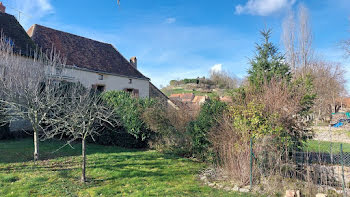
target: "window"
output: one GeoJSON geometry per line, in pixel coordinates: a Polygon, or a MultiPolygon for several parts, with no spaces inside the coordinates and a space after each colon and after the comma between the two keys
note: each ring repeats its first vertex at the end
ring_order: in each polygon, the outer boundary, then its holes
{"type": "Polygon", "coordinates": [[[129,79],[129,84],[132,84],[132,79],[129,79]]]}
{"type": "Polygon", "coordinates": [[[105,86],[103,85],[97,85],[96,91],[97,90],[99,92],[103,92],[105,90],[105,86]]]}
{"type": "Polygon", "coordinates": [[[138,89],[126,88],[125,87],[124,91],[131,94],[132,96],[138,98],[139,96],[139,90],[138,89]]]}
{"type": "Polygon", "coordinates": [[[103,80],[104,78],[105,77],[101,74],[99,74],[98,78],[99,80],[103,80]]]}
{"type": "Polygon", "coordinates": [[[93,86],[92,84],[92,89],[96,90],[96,92],[100,92],[100,93],[104,91],[105,91],[105,85],[94,84],[93,86]]]}
{"type": "Polygon", "coordinates": [[[125,91],[128,93],[132,94],[133,93],[133,89],[126,89],[125,91]]]}

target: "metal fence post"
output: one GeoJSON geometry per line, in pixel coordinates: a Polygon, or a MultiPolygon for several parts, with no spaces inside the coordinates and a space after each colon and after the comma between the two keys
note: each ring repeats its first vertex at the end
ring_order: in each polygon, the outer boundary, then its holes
{"type": "Polygon", "coordinates": [[[253,150],[252,146],[253,146],[252,138],[250,138],[250,191],[252,191],[253,179],[253,150]]]}
{"type": "Polygon", "coordinates": [[[331,140],[330,139],[331,142],[330,147],[330,151],[331,163],[334,164],[333,155],[333,150],[332,152],[333,146],[333,142],[332,138],[331,125],[329,125],[329,132],[331,140]]]}
{"type": "Polygon", "coordinates": [[[343,196],[346,197],[345,184],[344,169],[344,163],[343,148],[343,144],[340,144],[340,151],[341,157],[342,173],[342,182],[343,196]]]}

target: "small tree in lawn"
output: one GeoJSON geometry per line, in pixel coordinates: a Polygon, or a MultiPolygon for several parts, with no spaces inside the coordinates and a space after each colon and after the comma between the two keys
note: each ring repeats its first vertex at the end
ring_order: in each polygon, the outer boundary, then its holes
{"type": "Polygon", "coordinates": [[[113,108],[108,105],[102,98],[102,95],[93,90],[87,90],[79,84],[69,84],[62,88],[66,91],[61,96],[61,102],[57,105],[52,113],[47,125],[51,125],[46,130],[46,137],[51,138],[60,135],[66,135],[69,139],[68,144],[77,140],[81,140],[82,146],[82,172],[81,181],[86,183],[86,140],[89,136],[94,140],[94,136],[99,134],[100,128],[108,126],[113,127],[119,124],[115,115],[113,108]]]}
{"type": "Polygon", "coordinates": [[[12,46],[7,42],[5,37],[1,34],[0,39],[0,104],[2,107],[2,111],[6,114],[9,121],[24,120],[30,122],[33,129],[34,143],[34,159],[35,161],[39,159],[39,139],[41,135],[40,133],[42,130],[41,125],[45,120],[47,115],[59,100],[55,97],[56,85],[56,81],[60,79],[60,74],[53,76],[52,73],[54,73],[58,70],[62,70],[64,63],[59,56],[53,51],[48,54],[43,53],[39,51],[33,53],[32,57],[23,57],[17,54],[14,54],[12,46]]]}

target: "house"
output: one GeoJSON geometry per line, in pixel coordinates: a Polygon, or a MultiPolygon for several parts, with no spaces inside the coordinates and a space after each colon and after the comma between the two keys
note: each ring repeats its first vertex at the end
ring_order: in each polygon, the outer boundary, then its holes
{"type": "Polygon", "coordinates": [[[174,101],[179,102],[195,105],[199,105],[198,106],[202,104],[209,99],[208,96],[197,96],[192,93],[181,93],[179,94],[171,94],[169,98],[174,101]]]}
{"type": "Polygon", "coordinates": [[[350,109],[350,97],[343,97],[336,99],[336,102],[337,104],[340,108],[340,110],[344,110],[346,111],[350,109]]]}
{"type": "Polygon", "coordinates": [[[5,41],[12,45],[14,52],[20,55],[25,56],[30,56],[31,52],[33,52],[34,51],[36,47],[34,43],[23,28],[19,23],[16,18],[12,15],[5,13],[5,8],[0,1],[0,33],[6,37],[5,41]]]}
{"type": "MultiPolygon", "coordinates": [[[[5,13],[5,7],[0,1],[0,31],[2,35],[1,37],[6,40],[3,40],[11,45],[15,54],[20,56],[20,58],[24,61],[28,60],[32,53],[36,48],[34,43],[20,24],[14,16],[5,13]]],[[[31,130],[31,126],[29,122],[22,120],[18,120],[14,122],[11,122],[10,126],[10,130],[12,131],[27,130],[31,130]]],[[[4,71],[0,70],[0,75],[2,75],[4,71]]]]}
{"type": "Polygon", "coordinates": [[[350,97],[346,98],[344,98],[344,104],[346,108],[350,108],[350,97]]]}
{"type": "Polygon", "coordinates": [[[182,93],[180,94],[174,94],[170,95],[169,99],[170,98],[172,100],[180,101],[184,103],[191,103],[195,96],[193,93],[182,93]]]}
{"type": "MultiPolygon", "coordinates": [[[[156,98],[166,102],[169,106],[176,107],[161,91],[150,82],[150,79],[143,75],[137,68],[137,58],[133,57],[128,61],[110,44],[105,43],[86,38],[39,25],[34,25],[26,32],[13,15],[5,13],[5,8],[0,1],[0,30],[6,39],[5,41],[12,45],[14,52],[22,57],[24,62],[29,59],[37,48],[41,47],[43,51],[50,50],[54,47],[62,56],[66,58],[67,65],[63,70],[59,69],[55,71],[57,73],[48,73],[48,75],[53,77],[60,72],[65,75],[64,79],[68,81],[79,82],[88,88],[94,88],[100,91],[111,90],[123,90],[143,98],[156,98]]],[[[30,125],[25,121],[17,121],[11,124],[11,130],[30,130],[30,125]]]]}
{"type": "Polygon", "coordinates": [[[207,96],[195,96],[193,100],[192,99],[192,103],[194,103],[198,105],[204,104],[206,100],[207,102],[208,98],[207,96]]]}
{"type": "Polygon", "coordinates": [[[218,99],[221,101],[227,103],[232,103],[233,102],[232,97],[228,96],[222,96],[218,99]]]}
{"type": "Polygon", "coordinates": [[[66,58],[66,66],[63,74],[72,81],[78,81],[88,88],[94,88],[99,91],[118,90],[123,90],[131,93],[138,97],[147,98],[149,97],[150,87],[150,79],[144,76],[137,68],[137,57],[132,57],[129,62],[113,45],[72,34],[47,27],[35,24],[27,31],[28,34],[37,45],[44,51],[49,51],[53,49],[59,52],[62,57],[66,58]]]}
{"type": "MultiPolygon", "coordinates": [[[[114,47],[110,44],[97,41],[39,25],[34,25],[26,32],[13,15],[5,13],[6,7],[0,2],[0,31],[8,39],[7,41],[13,46],[15,53],[27,57],[31,56],[35,50],[40,47],[43,51],[55,49],[60,52],[61,56],[66,58],[67,64],[64,71],[57,70],[57,72],[64,72],[66,80],[78,81],[88,88],[94,88],[100,91],[109,90],[124,90],[142,98],[146,98],[150,97],[159,99],[173,106],[169,98],[150,82],[150,79],[143,75],[137,68],[137,57],[132,57],[129,61],[114,47]]],[[[59,73],[51,73],[53,76],[59,73]]]]}

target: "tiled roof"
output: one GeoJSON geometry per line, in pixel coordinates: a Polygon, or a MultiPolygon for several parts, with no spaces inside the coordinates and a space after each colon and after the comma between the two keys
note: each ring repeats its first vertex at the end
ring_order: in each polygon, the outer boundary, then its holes
{"type": "Polygon", "coordinates": [[[195,96],[193,100],[191,101],[194,103],[204,103],[206,99],[206,96],[195,96]]]}
{"type": "Polygon", "coordinates": [[[13,45],[14,51],[16,53],[27,56],[31,55],[34,51],[36,47],[34,43],[30,38],[26,32],[13,15],[5,14],[7,13],[1,13],[0,11],[0,30],[10,44],[13,45]]]}
{"type": "Polygon", "coordinates": [[[53,48],[61,53],[60,54],[67,59],[67,65],[79,67],[77,68],[87,69],[92,71],[108,73],[116,75],[136,78],[149,79],[146,77],[130,64],[130,62],[126,59],[110,44],[97,41],[83,37],[64,32],[39,25],[33,25],[27,32],[34,42],[45,51],[50,50],[53,48]]]}
{"type": "Polygon", "coordinates": [[[178,100],[184,102],[192,102],[192,99],[193,101],[195,95],[192,93],[183,93],[179,94],[174,94],[170,95],[169,99],[170,97],[173,100],[178,100]]]}
{"type": "Polygon", "coordinates": [[[350,98],[344,98],[343,100],[343,104],[345,104],[347,108],[350,108],[350,98]]]}
{"type": "Polygon", "coordinates": [[[232,103],[233,101],[231,97],[229,96],[222,96],[221,98],[220,96],[220,101],[227,103],[232,103]]]}

